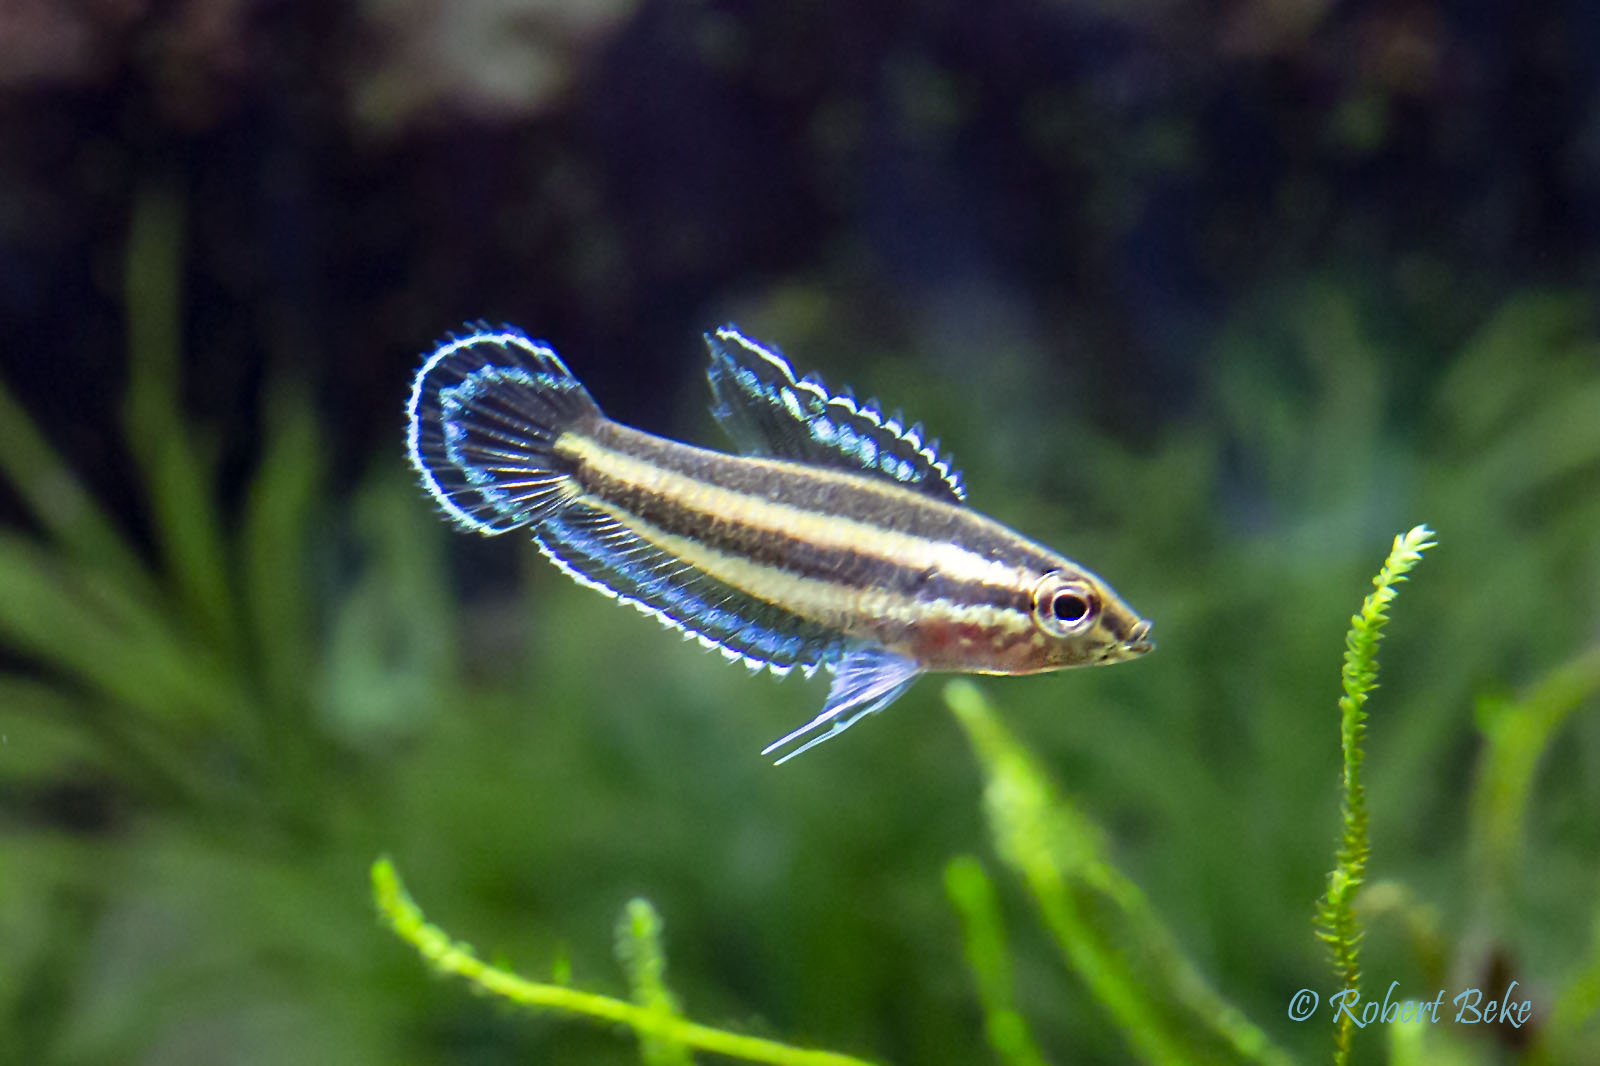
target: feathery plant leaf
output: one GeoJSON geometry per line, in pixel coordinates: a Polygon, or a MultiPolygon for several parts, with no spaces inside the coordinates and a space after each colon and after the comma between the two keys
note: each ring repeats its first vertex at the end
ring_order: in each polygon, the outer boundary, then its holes
{"type": "Polygon", "coordinates": [[[183,218],[181,200],[167,184],[157,181],[147,184],[135,200],[125,254],[124,270],[130,376],[123,417],[130,450],[142,469],[155,511],[156,529],[167,564],[195,632],[206,635],[226,656],[235,656],[240,649],[237,614],[229,581],[222,522],[210,484],[214,464],[197,449],[180,405],[181,301],[183,218]]]}
{"type": "Polygon", "coordinates": [[[190,653],[163,615],[146,601],[131,594],[127,585],[88,563],[65,558],[28,539],[0,534],[0,639],[103,698],[135,709],[150,719],[186,722],[205,720],[238,700],[232,678],[221,664],[190,653]]]}
{"type": "MultiPolygon", "coordinates": [[[[1390,553],[1373,581],[1374,591],[1366,596],[1347,633],[1339,703],[1343,757],[1342,835],[1335,868],[1330,874],[1327,892],[1318,906],[1315,922],[1318,937],[1329,945],[1336,974],[1345,989],[1358,988],[1360,930],[1354,911],[1354,901],[1363,884],[1370,850],[1365,788],[1362,778],[1367,695],[1378,686],[1377,651],[1388,616],[1388,608],[1409,571],[1420,561],[1423,552],[1434,546],[1431,529],[1420,524],[1395,539],[1390,553]]],[[[1341,1012],[1335,1032],[1335,1062],[1341,1066],[1348,1061],[1354,1027],[1349,1012],[1341,1012]]]]}
{"type": "MultiPolygon", "coordinates": [[[[618,924],[615,953],[628,976],[635,1002],[659,1016],[681,1018],[681,1012],[665,981],[666,960],[661,941],[661,919],[648,900],[637,898],[628,903],[618,924]]],[[[648,1066],[690,1066],[693,1061],[688,1049],[682,1043],[661,1035],[640,1030],[641,1059],[648,1066]]]]}
{"type": "MultiPolygon", "coordinates": [[[[374,898],[385,923],[441,972],[463,978],[483,992],[525,1007],[555,1010],[631,1027],[647,1046],[693,1048],[738,1059],[782,1066],[871,1066],[863,1060],[836,1053],[795,1048],[769,1040],[741,1035],[684,1020],[666,1005],[672,1002],[663,985],[650,1005],[636,1004],[555,984],[534,982],[480,960],[469,945],[451,939],[445,931],[428,923],[387,858],[379,858],[370,869],[374,898]]],[[[638,994],[640,977],[658,982],[665,965],[652,912],[639,931],[633,927],[640,914],[632,904],[626,919],[631,950],[640,968],[632,974],[638,994]],[[641,953],[640,941],[652,944],[641,953]],[[654,967],[654,977],[643,974],[654,967]]],[[[646,1061],[687,1061],[683,1059],[650,1059],[648,1049],[646,1061]]]]}
{"type": "Polygon", "coordinates": [[[57,450],[52,447],[31,417],[0,380],[0,473],[17,491],[46,532],[63,551],[80,562],[91,563],[126,585],[129,599],[153,599],[155,586],[135,551],[57,450]]]}
{"type": "Polygon", "coordinates": [[[182,205],[171,186],[159,180],[147,183],[135,198],[124,255],[129,374],[123,409],[123,437],[145,484],[162,562],[152,566],[90,494],[37,426],[0,385],[0,472],[28,506],[45,537],[0,534],[0,643],[28,657],[58,684],[75,727],[117,756],[106,765],[153,793],[194,798],[191,812],[205,817],[269,811],[273,805],[244,799],[257,784],[258,757],[278,739],[306,737],[306,728],[288,729],[281,708],[306,704],[305,666],[311,660],[313,624],[304,595],[305,537],[294,534],[316,491],[319,465],[311,406],[299,395],[267,412],[270,430],[262,476],[251,485],[251,502],[240,544],[254,611],[245,618],[235,604],[237,564],[213,486],[213,464],[194,443],[198,435],[181,406],[182,205]],[[232,750],[228,773],[208,773],[195,751],[218,742],[232,750]],[[263,685],[251,673],[262,665],[263,685]]]}
{"type": "Polygon", "coordinates": [[[247,498],[237,551],[253,647],[259,664],[265,696],[280,719],[291,710],[304,714],[306,664],[314,660],[315,614],[304,565],[322,492],[321,440],[312,403],[298,390],[279,388],[268,394],[263,417],[267,427],[265,452],[247,498]]]}
{"type": "Polygon", "coordinates": [[[984,1012],[988,1039],[1001,1061],[1011,1066],[1046,1066],[1046,1062],[1015,1002],[1004,928],[992,883],[979,860],[964,856],[951,860],[945,871],[946,892],[961,919],[968,960],[974,974],[984,1012]]]}
{"type": "Polygon", "coordinates": [[[1064,957],[1119,1026],[1139,1058],[1150,1063],[1219,1062],[1286,1064],[1291,1061],[1265,1034],[1211,988],[1152,909],[1141,890],[1109,862],[1101,829],[1057,790],[1023,746],[1003,729],[973,683],[955,680],[945,687],[945,700],[967,732],[986,776],[985,802],[996,847],[1002,859],[1025,881],[1064,957]]]}

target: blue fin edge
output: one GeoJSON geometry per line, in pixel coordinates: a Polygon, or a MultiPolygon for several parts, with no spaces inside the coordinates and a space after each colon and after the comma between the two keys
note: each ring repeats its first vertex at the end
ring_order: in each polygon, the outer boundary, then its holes
{"type": "MultiPolygon", "coordinates": [[[[838,459],[847,461],[845,468],[879,476],[914,489],[932,490],[961,504],[968,495],[960,473],[954,469],[948,456],[939,453],[937,441],[926,440],[921,424],[905,425],[902,415],[885,415],[874,401],[860,402],[846,389],[833,394],[815,373],[797,379],[790,363],[779,352],[743,334],[736,326],[729,322],[706,336],[713,352],[712,385],[722,407],[713,409],[715,416],[746,451],[759,449],[780,458],[817,459],[815,455],[786,456],[769,441],[748,439],[730,407],[730,399],[719,389],[717,359],[726,358],[736,369],[741,363],[729,353],[718,350],[718,344],[731,345],[762,361],[775,376],[777,388],[802,395],[822,408],[835,404],[892,440],[908,447],[921,465],[920,471],[907,459],[899,462],[912,467],[909,473],[927,472],[937,484],[887,471],[878,465],[876,450],[873,462],[866,462],[849,450],[850,442],[818,438],[812,426],[817,415],[808,413],[802,396],[782,396],[777,402],[792,422],[805,427],[812,441],[838,459]]],[[[731,383],[745,395],[752,394],[751,383],[737,380],[731,383]]],[[[756,389],[761,390],[764,384],[756,377],[756,389]]],[[[750,432],[760,432],[756,427],[748,427],[750,432]]]]}
{"type": "Polygon", "coordinates": [[[629,605],[651,618],[754,672],[764,668],[781,677],[797,669],[806,677],[837,661],[844,650],[842,639],[695,570],[684,580],[671,557],[605,513],[578,502],[537,526],[533,536],[543,555],[577,583],[629,605]]]}

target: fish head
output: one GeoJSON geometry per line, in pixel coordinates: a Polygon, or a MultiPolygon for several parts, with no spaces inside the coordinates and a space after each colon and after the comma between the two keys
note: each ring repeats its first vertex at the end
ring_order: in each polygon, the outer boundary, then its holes
{"type": "Polygon", "coordinates": [[[1108,664],[1140,657],[1154,648],[1150,635],[1152,624],[1128,606],[1107,583],[1092,573],[1068,565],[1045,573],[1033,587],[1031,610],[1035,633],[1034,648],[1043,661],[1037,669],[1051,670],[1069,667],[1108,664]]]}

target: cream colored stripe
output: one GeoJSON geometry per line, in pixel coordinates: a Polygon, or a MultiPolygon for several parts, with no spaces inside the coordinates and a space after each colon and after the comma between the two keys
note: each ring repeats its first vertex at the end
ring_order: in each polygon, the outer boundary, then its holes
{"type": "Polygon", "coordinates": [[[557,442],[559,450],[595,467],[603,476],[676,501],[695,510],[766,533],[795,538],[821,548],[853,551],[876,556],[894,564],[920,570],[932,567],[944,577],[957,581],[972,581],[1005,588],[1026,587],[1033,576],[1025,570],[992,559],[952,543],[887,530],[849,517],[822,514],[716,486],[606,447],[586,436],[567,434],[557,442]]]}
{"type": "Polygon", "coordinates": [[[591,498],[590,502],[663,551],[734,588],[807,619],[850,634],[859,634],[878,623],[911,624],[937,618],[999,631],[1031,629],[1032,619],[1024,613],[988,604],[974,605],[947,599],[920,600],[878,588],[856,588],[798,574],[710,548],[699,541],[666,532],[619,507],[591,498]]]}

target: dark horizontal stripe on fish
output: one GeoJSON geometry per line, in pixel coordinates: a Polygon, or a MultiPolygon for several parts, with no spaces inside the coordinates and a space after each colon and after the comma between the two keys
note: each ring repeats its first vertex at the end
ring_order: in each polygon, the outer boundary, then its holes
{"type": "Polygon", "coordinates": [[[613,505],[597,504],[636,535],[692,568],[762,601],[850,637],[873,639],[890,646],[917,642],[917,631],[939,643],[936,632],[1003,648],[1018,644],[1017,634],[1029,641],[1038,635],[1029,615],[991,605],[960,603],[942,599],[920,600],[879,588],[865,590],[763,564],[742,555],[720,552],[699,538],[675,535],[613,505]]]}
{"type": "MultiPolygon", "coordinates": [[[[955,577],[925,563],[907,563],[897,558],[892,545],[874,544],[874,537],[901,542],[910,537],[925,541],[929,554],[955,546],[976,557],[973,547],[882,525],[869,508],[846,508],[841,516],[821,504],[849,503],[862,494],[874,498],[876,485],[843,473],[704,452],[721,463],[659,462],[662,453],[701,451],[629,430],[626,436],[645,438],[656,447],[624,450],[603,437],[570,436],[558,443],[557,450],[575,463],[574,475],[584,493],[669,534],[698,542],[718,552],[743,557],[755,563],[857,589],[888,589],[920,603],[942,600],[965,605],[998,607],[1026,612],[1031,609],[1031,588],[1020,587],[1014,575],[997,581],[955,577]],[[787,528],[779,514],[764,524],[741,521],[694,498],[698,489],[737,494],[741,508],[758,517],[763,510],[800,510],[828,522],[842,518],[861,527],[861,536],[849,546],[819,544],[787,528]],[[666,492],[620,472],[609,453],[646,466],[645,475],[661,474],[688,487],[686,491],[666,492]],[[722,466],[750,463],[757,477],[704,478],[701,473],[707,465],[722,466]],[[833,492],[805,491],[829,480],[846,482],[833,492]]],[[[910,491],[890,486],[887,503],[923,502],[910,491]]],[[[1034,560],[977,560],[997,571],[1008,571],[1034,560]]]]}
{"type": "Polygon", "coordinates": [[[607,420],[585,427],[587,437],[600,446],[697,481],[743,495],[769,499],[812,512],[847,518],[881,529],[959,545],[973,552],[1029,568],[1049,569],[1056,555],[993,520],[963,506],[938,500],[884,478],[784,460],[731,455],[674,441],[607,420]]]}

